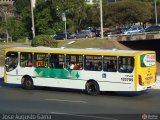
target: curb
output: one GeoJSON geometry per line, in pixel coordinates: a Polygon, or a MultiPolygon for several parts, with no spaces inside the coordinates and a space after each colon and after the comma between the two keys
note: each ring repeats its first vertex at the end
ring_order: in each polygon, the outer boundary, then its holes
{"type": "Polygon", "coordinates": [[[150,89],[160,89],[160,76],[155,77],[157,78],[156,81],[155,85],[150,89]]]}
{"type": "Polygon", "coordinates": [[[3,78],[4,76],[4,67],[2,66],[0,66],[0,78],[3,78]]]}

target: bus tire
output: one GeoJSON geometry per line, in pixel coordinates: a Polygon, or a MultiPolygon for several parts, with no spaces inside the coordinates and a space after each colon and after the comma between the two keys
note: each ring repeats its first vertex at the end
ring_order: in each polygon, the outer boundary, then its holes
{"type": "Polygon", "coordinates": [[[99,94],[99,92],[100,92],[98,83],[94,81],[89,81],[91,82],[87,82],[86,85],[86,90],[87,94],[95,96],[99,94]]]}
{"type": "Polygon", "coordinates": [[[30,90],[34,88],[33,83],[33,81],[31,77],[27,76],[23,78],[22,87],[25,89],[30,90]]]}

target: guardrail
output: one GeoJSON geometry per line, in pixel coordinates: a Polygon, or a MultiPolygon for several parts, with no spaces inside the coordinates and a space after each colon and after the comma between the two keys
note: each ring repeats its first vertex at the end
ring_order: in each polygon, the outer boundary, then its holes
{"type": "Polygon", "coordinates": [[[132,34],[126,34],[128,35],[122,34],[108,35],[108,39],[114,40],[112,39],[119,41],[129,41],[144,40],[148,40],[159,39],[160,41],[160,31],[158,32],[147,32],[132,34]]]}

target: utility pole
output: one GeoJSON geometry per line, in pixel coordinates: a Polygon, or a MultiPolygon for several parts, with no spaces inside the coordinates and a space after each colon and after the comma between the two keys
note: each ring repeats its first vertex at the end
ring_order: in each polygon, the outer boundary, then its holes
{"type": "Polygon", "coordinates": [[[1,7],[1,9],[0,7],[1,11],[4,15],[5,26],[6,32],[6,43],[8,44],[9,35],[8,30],[7,18],[5,10],[1,7]]]}
{"type": "Polygon", "coordinates": [[[102,0],[100,0],[100,15],[101,27],[101,39],[103,39],[103,19],[102,6],[102,0]]]}
{"type": "Polygon", "coordinates": [[[157,2],[156,4],[157,0],[155,0],[155,22],[157,26],[157,2]]]}
{"type": "Polygon", "coordinates": [[[34,18],[33,5],[33,0],[29,1],[31,2],[31,10],[32,22],[32,30],[33,38],[35,38],[35,29],[34,22],[34,18]]]}
{"type": "Polygon", "coordinates": [[[5,11],[3,11],[5,16],[6,29],[6,33],[7,37],[6,35],[7,39],[6,37],[6,43],[8,44],[9,35],[8,32],[8,28],[7,21],[7,17],[5,11]]]}
{"type": "Polygon", "coordinates": [[[66,13],[64,13],[66,12],[62,13],[62,19],[65,23],[65,28],[64,26],[65,32],[65,40],[67,40],[67,36],[66,25],[66,13]]]}

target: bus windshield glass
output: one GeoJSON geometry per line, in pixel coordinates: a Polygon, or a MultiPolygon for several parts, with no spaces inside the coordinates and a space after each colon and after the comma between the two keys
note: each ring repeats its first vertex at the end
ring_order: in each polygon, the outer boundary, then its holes
{"type": "Polygon", "coordinates": [[[17,66],[18,64],[18,53],[16,52],[8,52],[6,55],[5,65],[6,67],[7,72],[14,70],[17,66]]]}

